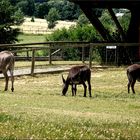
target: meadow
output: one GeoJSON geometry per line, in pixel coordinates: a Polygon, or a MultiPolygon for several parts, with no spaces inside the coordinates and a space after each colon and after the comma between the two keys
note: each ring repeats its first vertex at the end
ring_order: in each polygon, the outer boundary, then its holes
{"type": "Polygon", "coordinates": [[[140,137],[140,88],[137,82],[135,87],[136,93],[135,95],[127,93],[127,83],[126,70],[125,66],[120,68],[97,69],[93,68],[92,71],[91,83],[92,85],[92,98],[88,97],[88,92],[87,97],[83,97],[83,88],[80,84],[78,87],[77,94],[76,98],[71,96],[71,90],[70,86],[68,91],[67,96],[61,96],[62,84],[61,73],[65,77],[67,76],[67,72],[53,74],[49,74],[37,75],[33,77],[29,76],[15,77],[15,91],[13,94],[10,90],[10,84],[9,86],[9,90],[6,92],[3,91],[4,87],[4,79],[1,79],[0,90],[0,139],[91,139],[95,140],[100,139],[112,139],[112,140],[116,139],[120,140],[139,139],[140,137]]]}
{"type": "Polygon", "coordinates": [[[20,34],[18,37],[19,42],[16,42],[21,44],[24,43],[30,43],[41,42],[45,42],[46,41],[45,36],[45,35],[40,34],[42,35],[38,34],[27,34],[23,33],[25,34],[20,34]]]}

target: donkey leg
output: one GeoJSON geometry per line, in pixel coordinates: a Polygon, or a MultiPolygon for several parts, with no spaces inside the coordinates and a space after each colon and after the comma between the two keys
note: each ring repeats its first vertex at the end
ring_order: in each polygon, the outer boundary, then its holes
{"type": "Polygon", "coordinates": [[[134,95],[135,93],[134,86],[136,82],[136,80],[133,80],[131,83],[131,88],[134,95]]]}
{"type": "Polygon", "coordinates": [[[134,79],[132,75],[128,72],[127,71],[128,82],[127,86],[128,90],[128,93],[130,93],[130,86],[131,86],[134,79]]]}
{"type": "Polygon", "coordinates": [[[84,97],[86,97],[86,93],[87,87],[85,83],[86,82],[81,83],[83,84],[84,90],[84,97]]]}
{"type": "Polygon", "coordinates": [[[91,85],[90,81],[87,81],[88,83],[89,95],[89,97],[92,97],[91,92],[91,85]]]}
{"type": "Polygon", "coordinates": [[[5,86],[5,91],[9,90],[8,89],[8,84],[9,78],[7,74],[7,72],[3,72],[3,74],[5,78],[5,83],[6,81],[5,86]]]}
{"type": "Polygon", "coordinates": [[[73,84],[71,85],[72,89],[72,95],[73,97],[75,93],[73,92],[75,92],[74,89],[74,85],[73,84]]]}
{"type": "Polygon", "coordinates": [[[77,84],[73,84],[72,87],[72,96],[76,96],[76,90],[77,92],[76,85],[77,84]]]}
{"type": "Polygon", "coordinates": [[[13,93],[14,89],[14,79],[13,70],[10,70],[11,80],[11,90],[13,93]]]}
{"type": "Polygon", "coordinates": [[[128,85],[128,93],[130,93],[130,88],[131,82],[129,80],[127,87],[128,85]]]}
{"type": "Polygon", "coordinates": [[[75,97],[76,95],[77,89],[77,85],[75,83],[75,97]]]}

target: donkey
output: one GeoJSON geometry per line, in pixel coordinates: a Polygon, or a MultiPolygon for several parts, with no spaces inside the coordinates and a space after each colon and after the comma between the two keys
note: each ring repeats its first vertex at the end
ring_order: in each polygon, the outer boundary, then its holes
{"type": "Polygon", "coordinates": [[[128,84],[128,94],[130,91],[130,85],[133,93],[134,95],[135,93],[134,86],[136,82],[136,80],[140,82],[140,65],[136,64],[132,64],[134,65],[130,65],[127,69],[128,84]]]}
{"type": "Polygon", "coordinates": [[[77,85],[82,84],[84,88],[84,97],[86,97],[86,91],[87,87],[85,83],[87,80],[89,92],[89,96],[91,97],[91,81],[90,83],[91,76],[91,72],[89,68],[87,66],[83,65],[84,66],[76,66],[72,67],[69,71],[69,73],[66,80],[64,78],[62,74],[62,78],[63,84],[62,95],[64,95],[65,96],[69,86],[70,84],[72,88],[72,95],[73,97],[75,95],[76,97],[77,85]]]}
{"type": "Polygon", "coordinates": [[[15,60],[14,56],[11,52],[7,51],[3,51],[1,52],[0,53],[0,72],[4,74],[2,75],[4,75],[6,84],[5,85],[5,91],[9,90],[8,89],[8,84],[9,78],[7,73],[8,71],[8,69],[10,73],[12,86],[11,89],[12,93],[14,90],[14,78],[13,74],[14,70],[14,66],[15,60]]]}

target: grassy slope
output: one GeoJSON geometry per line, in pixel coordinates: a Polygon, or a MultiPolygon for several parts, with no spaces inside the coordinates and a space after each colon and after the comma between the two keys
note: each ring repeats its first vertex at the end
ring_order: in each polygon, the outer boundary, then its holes
{"type": "MultiPolygon", "coordinates": [[[[39,75],[35,77],[17,77],[15,80],[15,90],[14,94],[11,94],[10,90],[7,92],[3,92],[4,84],[4,80],[1,80],[1,84],[0,87],[1,91],[0,98],[1,98],[0,105],[0,138],[34,138],[64,139],[69,138],[78,139],[82,138],[83,139],[87,138],[92,139],[139,139],[140,135],[140,95],[138,92],[140,89],[136,83],[136,95],[128,95],[126,88],[127,81],[125,71],[124,69],[113,69],[105,70],[94,70],[92,74],[92,90],[93,98],[86,97],[88,98],[81,97],[83,96],[83,90],[82,86],[78,86],[78,92],[76,97],[71,97],[71,90],[68,91],[67,97],[60,96],[61,92],[62,83],[61,82],[61,74],[47,75],[39,75]]],[[[66,78],[67,73],[63,73],[66,78]]]]}
{"type": "Polygon", "coordinates": [[[41,42],[45,42],[45,35],[41,35],[31,34],[21,34],[18,36],[19,42],[17,43],[30,43],[41,42]]]}

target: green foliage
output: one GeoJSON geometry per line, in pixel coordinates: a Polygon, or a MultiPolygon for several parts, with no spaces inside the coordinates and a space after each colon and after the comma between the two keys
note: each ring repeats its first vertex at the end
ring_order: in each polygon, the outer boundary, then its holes
{"type": "Polygon", "coordinates": [[[103,61],[104,56],[103,55],[102,57],[104,48],[93,48],[92,55],[93,53],[92,58],[92,60],[99,63],[102,63],[103,61]]]}
{"type": "Polygon", "coordinates": [[[78,18],[81,12],[80,8],[76,5],[75,4],[70,2],[66,0],[64,0],[59,10],[60,12],[61,18],[59,19],[63,20],[67,20],[65,19],[69,20],[73,20],[78,18]]]}
{"type": "Polygon", "coordinates": [[[47,13],[51,10],[50,9],[54,8],[58,10],[60,15],[59,18],[61,20],[73,20],[78,18],[81,13],[81,11],[79,7],[73,3],[68,1],[69,0],[44,0],[40,1],[34,0],[36,1],[32,0],[10,0],[13,6],[15,6],[21,10],[24,14],[24,15],[29,16],[34,16],[40,18],[44,18],[46,14],[47,15],[49,14],[47,13]]]}
{"type": "Polygon", "coordinates": [[[16,9],[14,6],[12,6],[10,2],[8,1],[10,0],[1,0],[0,3],[0,42],[1,44],[10,43],[15,43],[17,41],[17,37],[19,33],[19,29],[15,28],[12,28],[12,26],[21,24],[23,21],[23,15],[21,11],[16,9]]]}
{"type": "Polygon", "coordinates": [[[92,13],[98,17],[101,17],[102,16],[102,12],[105,10],[101,8],[93,8],[92,11],[92,13]]]}
{"type": "Polygon", "coordinates": [[[19,9],[17,11],[16,9],[14,16],[15,20],[15,24],[18,25],[22,24],[24,21],[24,16],[23,12],[19,9]]]}
{"type": "Polygon", "coordinates": [[[29,16],[33,16],[35,11],[35,5],[34,0],[22,0],[20,1],[16,4],[18,8],[22,9],[21,10],[24,14],[29,16]]]}
{"type": "Polygon", "coordinates": [[[31,19],[31,22],[34,22],[35,21],[33,16],[31,19]]]}
{"type": "Polygon", "coordinates": [[[81,26],[87,24],[89,24],[89,20],[88,19],[85,15],[86,14],[81,14],[78,18],[77,24],[81,26]]]}
{"type": "Polygon", "coordinates": [[[18,37],[19,42],[17,42],[22,44],[23,43],[27,43],[40,42],[44,42],[45,40],[45,35],[31,34],[24,34],[20,33],[18,37]]]}
{"type": "Polygon", "coordinates": [[[27,15],[28,13],[28,4],[27,0],[24,1],[24,0],[20,1],[15,5],[25,14],[23,15],[27,15]]]}
{"type": "Polygon", "coordinates": [[[130,21],[131,15],[130,13],[124,13],[124,15],[123,16],[119,18],[119,21],[122,26],[124,31],[126,32],[128,30],[130,21]]]}
{"type": "Polygon", "coordinates": [[[81,51],[77,48],[66,48],[64,49],[63,50],[63,56],[64,54],[63,58],[64,60],[68,60],[69,62],[69,60],[74,61],[79,61],[81,57],[80,52],[81,51]]]}
{"type": "Polygon", "coordinates": [[[50,35],[47,35],[47,40],[51,41],[55,40],[53,41],[62,41],[66,40],[69,41],[67,40],[74,41],[87,41],[94,42],[99,40],[100,39],[101,39],[99,35],[93,27],[92,25],[87,25],[83,26],[73,26],[68,29],[64,28],[63,29],[54,31],[55,32],[50,35]]]}
{"type": "Polygon", "coordinates": [[[55,8],[51,8],[46,18],[48,22],[48,28],[54,28],[56,24],[56,22],[59,18],[59,14],[57,9],[55,8]]]}
{"type": "Polygon", "coordinates": [[[101,21],[104,26],[105,26],[106,30],[108,30],[110,34],[111,33],[112,33],[116,31],[116,26],[114,26],[114,24],[113,20],[112,20],[110,15],[108,11],[106,10],[104,10],[101,17],[100,18],[101,21]]]}
{"type": "MultiPolygon", "coordinates": [[[[64,29],[53,31],[55,32],[50,35],[47,35],[47,41],[83,41],[96,42],[100,42],[98,41],[102,39],[100,37],[99,35],[93,27],[93,26],[86,24],[88,25],[78,26],[80,25],[74,26],[73,26],[69,29],[62,28],[64,29]]],[[[81,48],[72,48],[66,49],[65,47],[64,52],[64,57],[65,55],[64,59],[67,60],[80,60],[81,56],[81,48]]],[[[101,62],[100,56],[97,56],[97,54],[101,53],[103,49],[95,48],[94,47],[93,52],[96,52],[96,55],[93,56],[95,57],[93,57],[95,61],[99,61],[100,60],[101,62]]],[[[86,51],[86,52],[89,52],[88,48],[86,51]]],[[[87,54],[86,56],[88,57],[88,53],[87,54]]]]}
{"type": "Polygon", "coordinates": [[[33,16],[35,11],[35,5],[34,0],[27,0],[28,4],[28,10],[27,11],[29,16],[33,16]]]}
{"type": "Polygon", "coordinates": [[[36,3],[35,6],[36,7],[35,10],[35,16],[39,18],[44,18],[45,16],[46,15],[47,15],[49,10],[48,3],[46,2],[42,2],[44,3],[36,3]]]}
{"type": "Polygon", "coordinates": [[[72,3],[67,0],[58,0],[60,1],[56,0],[51,0],[48,2],[48,6],[51,8],[56,8],[59,12],[60,16],[60,20],[71,20],[78,19],[79,15],[80,15],[81,11],[79,7],[73,3],[72,3]]]}
{"type": "MultiPolygon", "coordinates": [[[[106,10],[104,10],[102,16],[100,18],[101,21],[110,34],[113,35],[114,39],[114,40],[119,41],[120,41],[120,33],[119,35],[118,30],[108,11],[106,10]]],[[[125,15],[118,17],[117,18],[125,33],[126,33],[129,27],[130,20],[131,16],[129,12],[128,11],[124,12],[123,10],[124,14],[125,15]]],[[[115,13],[118,12],[120,11],[117,9],[113,9],[115,13]]],[[[121,12],[121,9],[120,10],[121,12]]]]}

